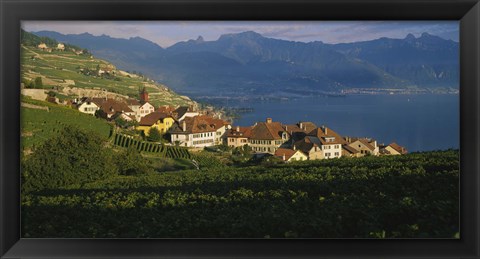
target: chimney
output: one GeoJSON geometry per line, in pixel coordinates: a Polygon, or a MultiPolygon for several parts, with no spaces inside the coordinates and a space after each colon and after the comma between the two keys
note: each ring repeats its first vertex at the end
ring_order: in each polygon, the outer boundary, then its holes
{"type": "Polygon", "coordinates": [[[299,124],[300,129],[303,129],[301,130],[305,129],[303,127],[303,123],[301,121],[299,124]]]}
{"type": "Polygon", "coordinates": [[[294,144],[293,146],[293,150],[296,150],[296,146],[294,144]]]}
{"type": "Polygon", "coordinates": [[[238,132],[240,132],[240,127],[238,125],[236,128],[237,133],[238,132]]]}
{"type": "Polygon", "coordinates": [[[285,153],[283,153],[283,157],[282,158],[284,162],[286,159],[285,153]]]}
{"type": "Polygon", "coordinates": [[[288,126],[285,126],[285,131],[288,131],[288,126]]]}
{"type": "Polygon", "coordinates": [[[272,118],[267,118],[266,121],[266,123],[272,123],[272,118]]]}
{"type": "Polygon", "coordinates": [[[182,129],[185,133],[186,129],[186,123],[184,119],[182,126],[182,129]]]}

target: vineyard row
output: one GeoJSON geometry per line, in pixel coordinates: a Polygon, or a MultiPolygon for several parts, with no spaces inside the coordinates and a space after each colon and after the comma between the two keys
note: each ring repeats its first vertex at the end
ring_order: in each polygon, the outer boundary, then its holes
{"type": "Polygon", "coordinates": [[[125,148],[127,148],[131,146],[135,147],[138,151],[143,152],[153,153],[157,154],[162,157],[173,158],[179,158],[190,159],[191,155],[187,149],[179,147],[166,146],[162,144],[144,141],[133,138],[133,137],[116,133],[113,140],[114,145],[125,148]]]}

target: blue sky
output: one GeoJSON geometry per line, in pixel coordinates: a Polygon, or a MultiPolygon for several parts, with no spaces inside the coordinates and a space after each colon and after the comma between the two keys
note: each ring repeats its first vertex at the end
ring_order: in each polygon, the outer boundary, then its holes
{"type": "Polygon", "coordinates": [[[314,41],[322,41],[326,43],[336,43],[362,41],[376,39],[381,37],[398,38],[404,38],[409,32],[418,37],[425,32],[455,41],[459,41],[459,21],[454,21],[22,21],[22,28],[28,31],[35,31],[48,30],[55,31],[65,34],[77,34],[87,32],[97,36],[103,34],[118,38],[127,38],[139,36],[154,42],[163,47],[168,47],[179,41],[184,41],[202,36],[207,41],[216,40],[221,34],[236,33],[246,31],[255,31],[266,37],[295,41],[307,42],[314,41]]]}

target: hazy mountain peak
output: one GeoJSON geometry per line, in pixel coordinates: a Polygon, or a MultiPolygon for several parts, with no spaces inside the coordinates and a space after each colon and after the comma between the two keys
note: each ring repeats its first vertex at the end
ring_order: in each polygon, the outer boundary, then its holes
{"type": "Polygon", "coordinates": [[[411,41],[416,39],[414,35],[411,33],[409,33],[405,38],[405,40],[407,40],[411,41]]]}
{"type": "Polygon", "coordinates": [[[230,38],[235,39],[241,38],[246,39],[257,39],[262,38],[264,37],[260,34],[256,32],[252,31],[244,31],[246,32],[228,34],[224,34],[220,36],[219,40],[226,39],[230,38]]]}
{"type": "Polygon", "coordinates": [[[204,39],[201,35],[197,37],[196,42],[204,42],[204,39]]]}
{"type": "MultiPolygon", "coordinates": [[[[85,32],[77,35],[82,36],[92,36],[94,35],[87,32],[85,32]]],[[[73,33],[72,35],[74,35],[73,33]]],[[[104,33],[103,35],[105,35],[104,33]]]]}
{"type": "Polygon", "coordinates": [[[426,32],[423,32],[421,35],[421,37],[432,37],[434,36],[426,32]]]}

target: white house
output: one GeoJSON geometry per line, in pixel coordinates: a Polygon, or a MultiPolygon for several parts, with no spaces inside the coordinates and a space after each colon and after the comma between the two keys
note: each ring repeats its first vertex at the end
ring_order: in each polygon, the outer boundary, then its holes
{"type": "Polygon", "coordinates": [[[169,131],[171,138],[171,143],[186,147],[204,147],[211,146],[215,145],[216,130],[208,121],[203,118],[199,116],[193,117],[186,117],[184,120],[174,124],[169,131]]]}
{"type": "Polygon", "coordinates": [[[198,118],[207,122],[210,126],[216,130],[215,134],[215,138],[214,145],[217,145],[226,144],[227,132],[227,130],[231,128],[231,124],[221,119],[217,119],[209,116],[203,115],[202,116],[198,116],[198,118]]]}
{"type": "Polygon", "coordinates": [[[93,102],[87,99],[88,100],[82,101],[84,102],[77,103],[77,105],[76,107],[80,112],[89,114],[94,115],[95,115],[96,111],[99,110],[100,107],[93,102]]]}
{"type": "Polygon", "coordinates": [[[140,106],[135,114],[137,121],[140,121],[141,118],[149,114],[154,112],[155,110],[154,106],[147,102],[145,102],[140,106]]]}

